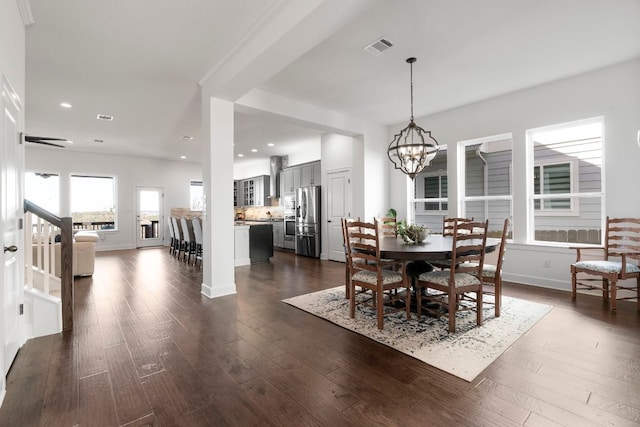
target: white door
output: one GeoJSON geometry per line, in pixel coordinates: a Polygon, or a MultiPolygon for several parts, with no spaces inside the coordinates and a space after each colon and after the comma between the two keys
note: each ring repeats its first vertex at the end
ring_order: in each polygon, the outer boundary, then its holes
{"type": "Polygon", "coordinates": [[[163,188],[149,188],[137,187],[137,208],[136,247],[162,246],[164,244],[163,239],[163,232],[166,223],[163,216],[163,188]]]}
{"type": "Polygon", "coordinates": [[[328,259],[336,261],[344,262],[345,258],[341,223],[341,219],[347,217],[351,217],[350,170],[344,170],[328,173],[327,194],[327,229],[329,241],[328,242],[328,259]]]}
{"type": "Polygon", "coordinates": [[[2,291],[2,314],[3,365],[5,376],[8,371],[23,341],[23,319],[21,315],[21,305],[23,301],[23,285],[21,285],[20,258],[22,247],[19,228],[20,212],[21,179],[19,166],[21,163],[19,125],[21,106],[19,99],[4,76],[2,76],[2,123],[0,123],[0,181],[0,225],[2,229],[1,238],[4,250],[3,255],[3,273],[1,277],[0,287],[2,291]]]}

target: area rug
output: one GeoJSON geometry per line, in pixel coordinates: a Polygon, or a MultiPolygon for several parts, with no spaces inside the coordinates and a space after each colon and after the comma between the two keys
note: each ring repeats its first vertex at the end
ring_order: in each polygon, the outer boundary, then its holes
{"type": "Polygon", "coordinates": [[[470,382],[553,308],[551,306],[504,296],[501,317],[495,318],[493,304],[483,306],[484,318],[483,326],[477,327],[475,320],[476,316],[475,312],[469,311],[459,312],[456,317],[456,333],[448,334],[448,316],[436,318],[424,316],[419,320],[414,312],[412,319],[407,320],[404,311],[386,314],[382,332],[377,329],[376,314],[375,309],[359,305],[354,319],[349,318],[349,301],[345,298],[344,286],[307,294],[283,300],[284,302],[398,350],[426,363],[470,382]]]}

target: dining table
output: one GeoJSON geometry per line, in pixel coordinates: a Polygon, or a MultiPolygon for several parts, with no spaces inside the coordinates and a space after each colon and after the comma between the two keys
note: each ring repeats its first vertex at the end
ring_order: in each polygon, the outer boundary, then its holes
{"type": "MultiPolygon", "coordinates": [[[[406,243],[402,238],[393,236],[383,237],[379,238],[380,254],[381,258],[388,259],[392,259],[404,262],[438,260],[446,259],[450,258],[453,244],[453,237],[439,234],[430,234],[423,242],[415,243],[406,243]]],[[[486,245],[486,253],[494,252],[499,246],[502,241],[497,238],[487,238],[486,245]]],[[[345,294],[348,299],[349,297],[348,265],[347,267],[345,289],[345,294]]]]}
{"type": "MultiPolygon", "coordinates": [[[[384,237],[379,239],[381,258],[396,259],[402,261],[416,261],[421,260],[425,261],[450,258],[453,244],[453,237],[439,234],[431,234],[423,242],[415,243],[406,243],[399,237],[384,237]]],[[[500,239],[494,238],[487,238],[486,249],[487,253],[495,251],[500,245],[500,239]]]]}

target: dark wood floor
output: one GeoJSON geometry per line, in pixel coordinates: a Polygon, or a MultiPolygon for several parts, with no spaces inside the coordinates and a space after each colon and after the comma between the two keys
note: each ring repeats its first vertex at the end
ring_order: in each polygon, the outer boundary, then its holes
{"type": "Polygon", "coordinates": [[[331,425],[542,426],[640,425],[640,315],[632,302],[621,302],[617,313],[612,315],[597,297],[583,296],[574,304],[568,293],[507,284],[505,294],[553,305],[555,309],[471,383],[451,376],[403,354],[280,302],[284,298],[335,286],[343,282],[343,265],[277,252],[272,263],[236,268],[237,295],[209,300],[200,294],[201,272],[170,257],[166,250],[150,249],[99,253],[94,277],[76,280],[75,303],[76,323],[73,332],[30,340],[20,351],[8,377],[7,393],[0,411],[0,426],[128,426],[157,425],[172,426],[331,425]]]}

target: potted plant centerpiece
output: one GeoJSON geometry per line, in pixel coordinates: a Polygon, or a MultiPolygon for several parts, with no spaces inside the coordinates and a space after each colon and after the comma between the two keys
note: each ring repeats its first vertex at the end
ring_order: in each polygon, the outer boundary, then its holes
{"type": "Polygon", "coordinates": [[[405,243],[410,244],[417,244],[422,242],[428,237],[429,233],[429,229],[423,225],[413,224],[409,224],[405,221],[399,221],[397,224],[398,235],[400,235],[405,243]]]}

